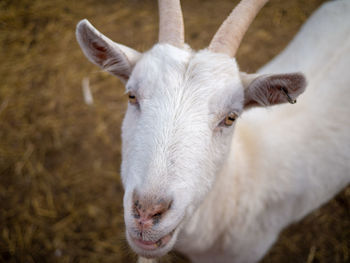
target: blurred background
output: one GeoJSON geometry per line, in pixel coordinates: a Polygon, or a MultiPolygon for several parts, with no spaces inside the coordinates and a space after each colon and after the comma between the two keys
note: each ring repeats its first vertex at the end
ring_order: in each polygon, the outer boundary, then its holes
{"type": "MultiPolygon", "coordinates": [[[[0,262],[133,262],[136,257],[129,249],[125,241],[122,202],[123,191],[119,177],[120,155],[120,126],[127,102],[122,83],[114,77],[101,71],[84,57],[75,39],[75,26],[80,19],[87,18],[102,32],[114,40],[144,52],[157,42],[158,22],[157,4],[155,0],[79,0],[0,0],[0,223],[0,262]],[[93,105],[86,105],[82,95],[82,79],[89,78],[94,101],[93,105]]],[[[279,240],[262,262],[294,262],[350,262],[350,188],[348,187],[334,199],[299,223],[291,226],[282,233],[279,240]]],[[[238,53],[237,59],[243,71],[253,72],[280,52],[292,38],[304,22],[324,0],[272,0],[261,12],[249,30],[238,53]]],[[[195,49],[205,48],[219,26],[237,2],[230,0],[183,0],[182,4],[186,29],[186,41],[195,49]]],[[[161,260],[165,262],[188,262],[183,256],[173,253],[161,260]]]]}

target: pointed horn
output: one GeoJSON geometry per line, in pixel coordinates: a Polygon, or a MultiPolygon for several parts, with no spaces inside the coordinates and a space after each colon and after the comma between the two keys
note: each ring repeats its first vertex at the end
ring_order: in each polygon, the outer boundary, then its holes
{"type": "Polygon", "coordinates": [[[159,10],[159,43],[168,43],[175,46],[179,47],[183,47],[184,43],[184,28],[183,19],[180,2],[179,0],[158,0],[159,10]]]}
{"type": "Polygon", "coordinates": [[[234,57],[236,53],[244,35],[248,29],[249,26],[252,22],[259,11],[265,5],[268,0],[242,0],[235,8],[221,26],[214,36],[209,46],[209,50],[219,53],[224,53],[234,57]]]}

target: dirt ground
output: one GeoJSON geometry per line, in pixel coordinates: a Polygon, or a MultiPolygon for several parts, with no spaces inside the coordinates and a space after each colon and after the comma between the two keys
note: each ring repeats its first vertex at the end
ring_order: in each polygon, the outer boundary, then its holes
{"type": "MultiPolygon", "coordinates": [[[[95,26],[112,39],[142,51],[149,49],[157,40],[158,18],[156,1],[142,0],[119,1],[107,0],[1,0],[0,5],[0,234],[0,262],[132,262],[136,258],[125,242],[122,202],[123,191],[119,176],[120,156],[120,125],[127,102],[121,82],[112,76],[101,71],[84,57],[75,39],[74,31],[78,20],[88,18],[95,26]],[[81,84],[83,77],[89,77],[95,104],[89,106],[83,102],[81,84]]],[[[264,259],[263,263],[298,262],[350,262],[350,188],[348,187],[333,200],[298,223],[285,230],[276,244],[264,259]]],[[[243,71],[253,72],[283,49],[304,22],[324,0],[271,0],[259,15],[251,27],[239,51],[237,59],[243,71]]],[[[225,0],[184,0],[183,5],[187,41],[195,50],[206,47],[217,28],[228,14],[237,1],[225,0]]],[[[183,256],[173,253],[161,261],[172,262],[187,262],[183,256]]]]}

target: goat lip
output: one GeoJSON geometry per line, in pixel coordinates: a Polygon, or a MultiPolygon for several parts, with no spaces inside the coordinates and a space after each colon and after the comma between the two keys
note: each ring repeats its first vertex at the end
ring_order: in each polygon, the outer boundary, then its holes
{"type": "Polygon", "coordinates": [[[157,242],[145,241],[144,241],[140,239],[133,239],[133,241],[136,245],[142,249],[147,250],[154,250],[158,248],[157,244],[155,243],[157,242]]]}
{"type": "Polygon", "coordinates": [[[158,240],[154,242],[152,241],[144,241],[146,240],[132,238],[134,243],[140,248],[146,250],[155,250],[166,245],[170,240],[174,231],[174,230],[168,234],[164,236],[158,240]]]}

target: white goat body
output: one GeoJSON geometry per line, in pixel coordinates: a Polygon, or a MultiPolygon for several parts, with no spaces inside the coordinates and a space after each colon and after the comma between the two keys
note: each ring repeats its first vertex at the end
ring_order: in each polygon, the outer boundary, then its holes
{"type": "Polygon", "coordinates": [[[217,179],[213,189],[185,227],[178,246],[179,250],[188,255],[194,262],[257,262],[275,241],[282,228],[299,219],[329,200],[350,182],[350,109],[348,101],[350,97],[350,1],[325,2],[304,25],[295,38],[283,52],[260,70],[263,74],[291,72],[300,70],[307,76],[308,84],[307,90],[299,99],[297,105],[282,105],[267,109],[263,108],[253,109],[243,114],[235,129],[230,156],[217,179]]]}
{"type": "MultiPolygon", "coordinates": [[[[348,184],[350,180],[350,107],[346,100],[350,97],[350,77],[347,73],[350,67],[350,1],[340,0],[325,4],[311,17],[285,51],[259,71],[259,76],[240,73],[230,43],[242,38],[243,34],[226,42],[223,38],[234,20],[228,20],[218,32],[208,49],[196,52],[183,45],[183,34],[181,18],[170,19],[170,26],[161,27],[160,42],[149,51],[143,54],[112,41],[101,34],[86,21],[80,22],[77,27],[77,38],[86,56],[94,63],[125,81],[130,100],[122,129],[123,148],[122,177],[125,189],[124,206],[127,239],[131,247],[141,256],[152,257],[162,256],[173,248],[185,254],[195,262],[256,262],[261,259],[277,238],[280,231],[290,223],[299,219],[328,200],[348,184]],[[305,90],[305,80],[301,73],[285,74],[302,70],[308,79],[307,91],[298,100],[296,105],[279,105],[268,108],[253,108],[241,114],[243,110],[257,105],[266,106],[288,102],[300,95],[305,90]],[[173,36],[167,36],[167,31],[179,27],[173,36]],[[237,124],[232,124],[240,114],[237,124]],[[283,90],[290,98],[283,96],[283,90]]],[[[267,0],[245,0],[229,18],[248,12],[251,20],[254,16],[249,10],[257,11],[256,4],[263,5],[267,0]]],[[[168,5],[175,4],[176,13],[181,15],[179,2],[174,0],[162,0],[163,15],[170,10],[168,5]]],[[[164,21],[172,15],[167,13],[160,20],[164,21]]],[[[240,20],[245,27],[248,20],[240,20]]]]}

